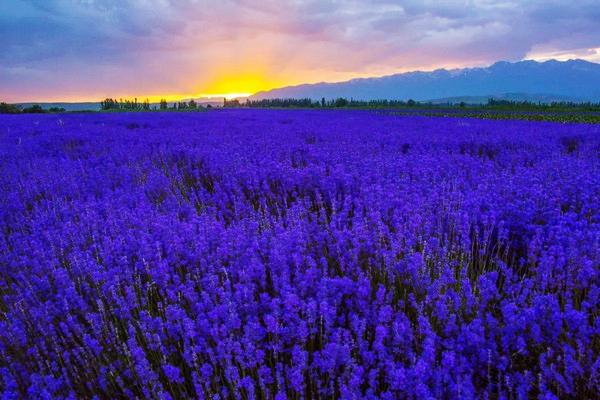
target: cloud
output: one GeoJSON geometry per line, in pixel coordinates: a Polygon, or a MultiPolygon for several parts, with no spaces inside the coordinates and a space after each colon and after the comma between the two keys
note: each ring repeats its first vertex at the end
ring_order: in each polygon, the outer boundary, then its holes
{"type": "Polygon", "coordinates": [[[0,33],[4,41],[0,59],[0,97],[15,100],[52,97],[87,98],[111,95],[148,95],[170,93],[192,94],[227,90],[250,91],[281,85],[328,80],[341,80],[361,76],[385,74],[415,69],[484,65],[499,60],[517,60],[541,54],[573,54],[596,60],[600,41],[600,9],[596,1],[502,1],[480,0],[446,1],[315,1],[311,0],[279,1],[222,0],[218,2],[199,0],[8,0],[0,4],[0,33]]]}

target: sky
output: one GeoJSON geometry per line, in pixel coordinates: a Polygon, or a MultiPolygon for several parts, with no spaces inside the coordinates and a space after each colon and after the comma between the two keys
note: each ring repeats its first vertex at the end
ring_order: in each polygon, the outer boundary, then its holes
{"type": "Polygon", "coordinates": [[[408,71],[488,65],[500,60],[512,61],[580,58],[600,63],[600,0],[586,1],[531,0],[409,1],[245,0],[0,0],[0,101],[13,102],[38,101],[98,101],[106,97],[167,99],[248,94],[281,86],[385,75],[408,71]]]}

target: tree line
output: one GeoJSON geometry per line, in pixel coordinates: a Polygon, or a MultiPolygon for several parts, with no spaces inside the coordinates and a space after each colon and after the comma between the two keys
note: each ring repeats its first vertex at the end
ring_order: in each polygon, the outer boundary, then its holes
{"type": "Polygon", "coordinates": [[[195,101],[193,99],[187,102],[183,101],[175,102],[169,105],[166,99],[161,99],[157,105],[151,105],[148,99],[146,99],[142,102],[138,102],[138,99],[128,100],[107,98],[100,102],[101,110],[106,111],[114,111],[118,110],[129,111],[140,111],[163,110],[161,111],[170,110],[196,110],[202,107],[195,101]]]}
{"type": "MultiPolygon", "coordinates": [[[[390,100],[386,99],[374,100],[359,100],[340,97],[333,99],[322,99],[318,101],[310,98],[279,98],[256,100],[247,99],[243,101],[236,99],[229,100],[223,98],[223,108],[359,108],[374,109],[397,108],[447,109],[454,108],[520,111],[576,111],[580,112],[591,111],[600,111],[600,103],[588,102],[584,103],[566,102],[539,102],[507,100],[490,98],[485,104],[468,104],[464,102],[453,102],[443,103],[421,102],[410,99],[406,100],[390,100]]],[[[147,98],[139,103],[137,98],[130,100],[107,98],[100,102],[101,111],[191,111],[205,109],[194,100],[174,102],[170,104],[164,98],[157,104],[151,104],[147,98]]],[[[49,113],[65,112],[65,108],[57,107],[52,107],[45,109],[39,104],[25,106],[0,102],[0,114],[41,113],[49,113]]],[[[206,108],[212,108],[209,103],[206,108]]]]}
{"type": "Polygon", "coordinates": [[[107,111],[108,110],[115,110],[138,111],[150,111],[150,103],[148,99],[147,99],[142,102],[138,102],[137,97],[132,100],[126,99],[118,99],[106,98],[100,102],[101,110],[107,111]]]}
{"type": "Polygon", "coordinates": [[[35,104],[27,107],[23,107],[19,105],[4,103],[6,102],[0,102],[0,114],[9,114],[32,113],[52,113],[65,112],[65,109],[60,107],[51,107],[45,110],[41,105],[35,104]]]}
{"type": "Polygon", "coordinates": [[[380,100],[364,100],[348,99],[341,97],[333,99],[327,99],[323,98],[319,101],[308,98],[279,98],[255,100],[247,99],[244,103],[236,99],[232,100],[224,100],[224,107],[239,107],[262,108],[331,108],[354,107],[358,108],[399,107],[416,107],[426,105],[431,105],[431,103],[420,103],[413,100],[388,100],[384,99],[380,100]]]}
{"type": "Polygon", "coordinates": [[[471,104],[464,102],[437,103],[416,101],[411,99],[405,100],[389,100],[385,99],[375,100],[360,100],[341,98],[327,99],[323,98],[319,101],[308,98],[281,98],[254,100],[247,99],[244,103],[237,100],[224,100],[224,107],[231,108],[245,107],[252,108],[437,108],[461,108],[484,109],[519,110],[575,111],[600,111],[600,103],[552,102],[548,103],[525,101],[502,100],[491,98],[485,104],[471,104]]]}

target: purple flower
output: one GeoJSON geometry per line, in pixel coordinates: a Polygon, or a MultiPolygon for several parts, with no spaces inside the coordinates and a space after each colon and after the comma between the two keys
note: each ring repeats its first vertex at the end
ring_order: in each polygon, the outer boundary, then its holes
{"type": "Polygon", "coordinates": [[[598,128],[594,125],[396,115],[386,111],[252,110],[241,109],[193,113],[161,113],[67,114],[59,125],[52,114],[0,116],[0,125],[9,129],[0,138],[0,266],[0,386],[3,398],[126,398],[339,397],[355,399],[400,398],[591,398],[597,391],[600,368],[596,348],[600,323],[595,314],[600,301],[598,237],[600,233],[598,128]],[[565,152],[565,143],[577,142],[577,152],[565,152]]]}
{"type": "Polygon", "coordinates": [[[163,371],[165,375],[170,382],[178,384],[182,384],[184,381],[184,379],[181,374],[180,369],[172,365],[168,364],[163,366],[163,371]]]}

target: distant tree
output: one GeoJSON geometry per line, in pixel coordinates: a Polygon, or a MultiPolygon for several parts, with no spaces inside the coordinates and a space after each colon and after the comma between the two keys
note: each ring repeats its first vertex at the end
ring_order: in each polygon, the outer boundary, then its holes
{"type": "Polygon", "coordinates": [[[118,101],[114,99],[110,98],[107,98],[99,103],[101,103],[101,109],[104,110],[111,110],[120,109],[122,104],[118,101]]]}
{"type": "Polygon", "coordinates": [[[161,99],[160,102],[160,110],[167,110],[168,106],[166,99],[161,99]]]}
{"type": "Polygon", "coordinates": [[[52,107],[48,109],[49,112],[54,113],[61,113],[66,111],[65,108],[59,107],[52,107]]]}
{"type": "Polygon", "coordinates": [[[344,107],[348,105],[348,100],[344,98],[337,98],[334,103],[334,106],[337,107],[344,107]]]}
{"type": "Polygon", "coordinates": [[[318,102],[314,102],[309,98],[294,99],[292,98],[276,98],[274,99],[248,100],[242,105],[236,100],[228,101],[225,106],[234,107],[242,106],[246,107],[250,107],[269,108],[271,107],[282,108],[296,107],[301,108],[312,108],[317,106],[320,104],[318,102]]]}
{"type": "Polygon", "coordinates": [[[40,105],[36,104],[35,104],[31,106],[23,109],[22,112],[25,113],[44,113],[45,111],[40,105]]]}
{"type": "Polygon", "coordinates": [[[326,106],[326,101],[324,97],[322,97],[321,102],[321,106],[324,107],[326,106]]]}
{"type": "Polygon", "coordinates": [[[238,99],[236,99],[228,100],[224,98],[224,107],[240,107],[240,103],[238,99]]]}
{"type": "MultiPolygon", "coordinates": [[[[132,100],[126,99],[125,100],[121,99],[118,100],[110,98],[106,98],[100,102],[101,110],[116,110],[139,111],[151,111],[151,105],[149,99],[143,99],[145,100],[139,103],[137,97],[132,100]]],[[[166,101],[161,100],[161,110],[163,106],[166,107],[166,101]]]]}
{"type": "Polygon", "coordinates": [[[193,99],[189,101],[188,106],[189,109],[197,109],[197,104],[193,99]]]}
{"type": "Polygon", "coordinates": [[[1,103],[0,104],[0,114],[16,114],[21,112],[21,109],[17,106],[12,104],[8,104],[3,102],[1,103]]]}

